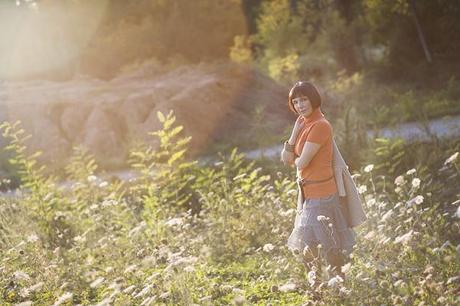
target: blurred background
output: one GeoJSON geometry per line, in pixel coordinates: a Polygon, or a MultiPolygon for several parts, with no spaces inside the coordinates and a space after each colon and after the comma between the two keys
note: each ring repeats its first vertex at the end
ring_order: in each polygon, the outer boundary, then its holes
{"type": "Polygon", "coordinates": [[[325,99],[323,110],[334,126],[336,138],[352,168],[358,168],[367,154],[355,148],[370,147],[377,134],[439,144],[438,136],[458,137],[460,108],[459,68],[460,64],[460,3],[455,1],[407,0],[390,1],[370,0],[208,0],[185,1],[144,0],[134,1],[108,0],[89,1],[81,0],[1,0],[0,5],[0,119],[10,121],[21,120],[24,129],[33,136],[29,141],[30,150],[44,151],[40,159],[58,170],[71,154],[73,146],[83,145],[91,150],[103,167],[110,169],[125,168],[128,149],[139,142],[154,142],[146,134],[160,127],[156,112],[174,110],[187,135],[192,135],[190,155],[211,155],[237,146],[245,150],[270,148],[287,137],[295,117],[287,111],[287,91],[298,79],[314,81],[319,86],[325,99]],[[430,130],[433,123],[441,126],[430,130]]]}
{"type": "MultiPolygon", "coordinates": [[[[0,0],[0,191],[0,305],[460,305],[460,157],[460,1],[443,0],[0,0]],[[357,243],[349,260],[341,269],[347,278],[337,277],[325,266],[324,273],[303,268],[301,259],[285,246],[297,214],[295,169],[279,162],[279,153],[297,118],[288,110],[287,99],[290,87],[299,80],[314,81],[324,97],[322,111],[333,126],[335,138],[352,174],[368,219],[356,229],[357,243]]],[[[322,227],[332,234],[332,222],[322,227]]]]}

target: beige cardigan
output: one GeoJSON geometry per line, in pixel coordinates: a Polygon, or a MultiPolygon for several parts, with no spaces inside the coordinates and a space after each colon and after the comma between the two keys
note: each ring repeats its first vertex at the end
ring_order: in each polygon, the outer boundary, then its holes
{"type": "MultiPolygon", "coordinates": [[[[349,217],[348,221],[349,223],[349,227],[356,227],[368,219],[363,209],[360,196],[346,164],[338,148],[334,139],[333,140],[333,170],[339,196],[344,198],[344,202],[348,210],[349,217]]],[[[297,206],[298,210],[302,208],[303,199],[299,186],[298,191],[298,195],[297,206]]]]}

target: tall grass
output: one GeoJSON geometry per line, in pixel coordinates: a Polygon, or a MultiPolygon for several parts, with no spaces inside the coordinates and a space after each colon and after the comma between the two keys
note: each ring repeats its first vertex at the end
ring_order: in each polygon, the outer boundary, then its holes
{"type": "MultiPolygon", "coordinates": [[[[369,220],[358,229],[358,241],[350,263],[343,267],[347,279],[329,276],[328,270],[321,276],[320,299],[314,301],[300,258],[287,250],[285,244],[294,220],[296,191],[292,173],[276,170],[278,166],[249,162],[236,150],[209,166],[186,160],[188,137],[183,137],[172,112],[166,115],[158,113],[163,129],[150,135],[159,146],[155,151],[148,144],[131,150],[130,166],[140,174],[136,180],[108,182],[99,177],[93,156],[83,149],[76,150],[66,169],[67,176],[75,182],[65,190],[51,177],[44,175],[36,160],[37,154],[27,155],[24,144],[24,133],[18,124],[4,123],[1,127],[3,134],[9,142],[7,149],[14,153],[11,160],[20,175],[21,187],[17,197],[0,199],[0,305],[47,305],[71,304],[124,305],[173,305],[278,304],[365,305],[386,304],[451,305],[458,304],[460,242],[458,181],[460,176],[458,152],[460,144],[455,142],[441,155],[433,156],[427,164],[406,169],[404,160],[392,168],[394,151],[380,149],[379,155],[368,154],[371,163],[353,175],[362,195],[369,220]]],[[[393,146],[395,152],[403,147],[393,146]]]]}

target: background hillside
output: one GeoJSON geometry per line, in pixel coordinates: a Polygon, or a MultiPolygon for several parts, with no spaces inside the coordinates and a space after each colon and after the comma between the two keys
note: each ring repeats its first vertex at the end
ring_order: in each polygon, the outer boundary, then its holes
{"type": "Polygon", "coordinates": [[[0,90],[1,118],[8,121],[22,120],[27,131],[35,136],[30,142],[31,150],[46,148],[41,160],[52,161],[55,166],[65,163],[73,146],[84,145],[94,153],[105,168],[118,168],[126,166],[126,149],[160,125],[154,114],[158,110],[174,109],[186,132],[192,136],[191,153],[210,154],[237,146],[249,149],[276,144],[286,137],[294,117],[285,110],[287,90],[298,79],[312,80],[318,84],[325,99],[324,111],[336,128],[336,136],[353,168],[362,163],[362,157],[352,147],[370,146],[365,136],[366,131],[409,121],[426,122],[431,119],[460,115],[459,56],[456,50],[460,40],[458,14],[460,6],[450,1],[317,1],[297,0],[185,1],[144,0],[133,3],[113,0],[93,1],[6,1],[1,2],[0,77],[3,81],[0,90]]]}

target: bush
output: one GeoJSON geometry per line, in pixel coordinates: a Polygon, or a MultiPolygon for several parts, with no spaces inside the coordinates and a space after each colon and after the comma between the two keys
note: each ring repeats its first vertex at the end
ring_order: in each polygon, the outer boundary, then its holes
{"type": "MultiPolygon", "coordinates": [[[[219,161],[207,165],[186,160],[187,138],[180,135],[173,113],[166,115],[158,113],[164,129],[150,134],[160,143],[158,151],[146,145],[132,150],[131,166],[139,173],[138,179],[129,182],[104,180],[98,173],[93,157],[83,149],[77,149],[66,170],[67,176],[72,179],[67,188],[63,188],[39,171],[33,155],[27,155],[22,144],[23,134],[18,125],[3,124],[2,130],[11,143],[7,148],[16,153],[12,160],[21,175],[23,196],[0,198],[0,301],[2,305],[29,302],[40,304],[67,303],[159,304],[164,303],[186,305],[194,303],[229,304],[233,303],[300,304],[311,301],[310,289],[300,259],[287,250],[285,244],[294,220],[296,184],[272,164],[258,168],[256,162],[248,162],[236,149],[228,156],[221,155],[219,161]]],[[[424,165],[417,159],[414,169],[406,169],[405,155],[389,175],[388,161],[401,149],[409,155],[411,148],[382,142],[379,156],[368,155],[375,162],[354,174],[369,220],[357,229],[358,241],[349,263],[342,268],[346,275],[345,280],[330,275],[327,269],[321,280],[322,303],[333,305],[377,304],[456,304],[459,272],[459,196],[457,186],[447,181],[458,181],[460,175],[459,142],[450,143],[424,165]]]]}

